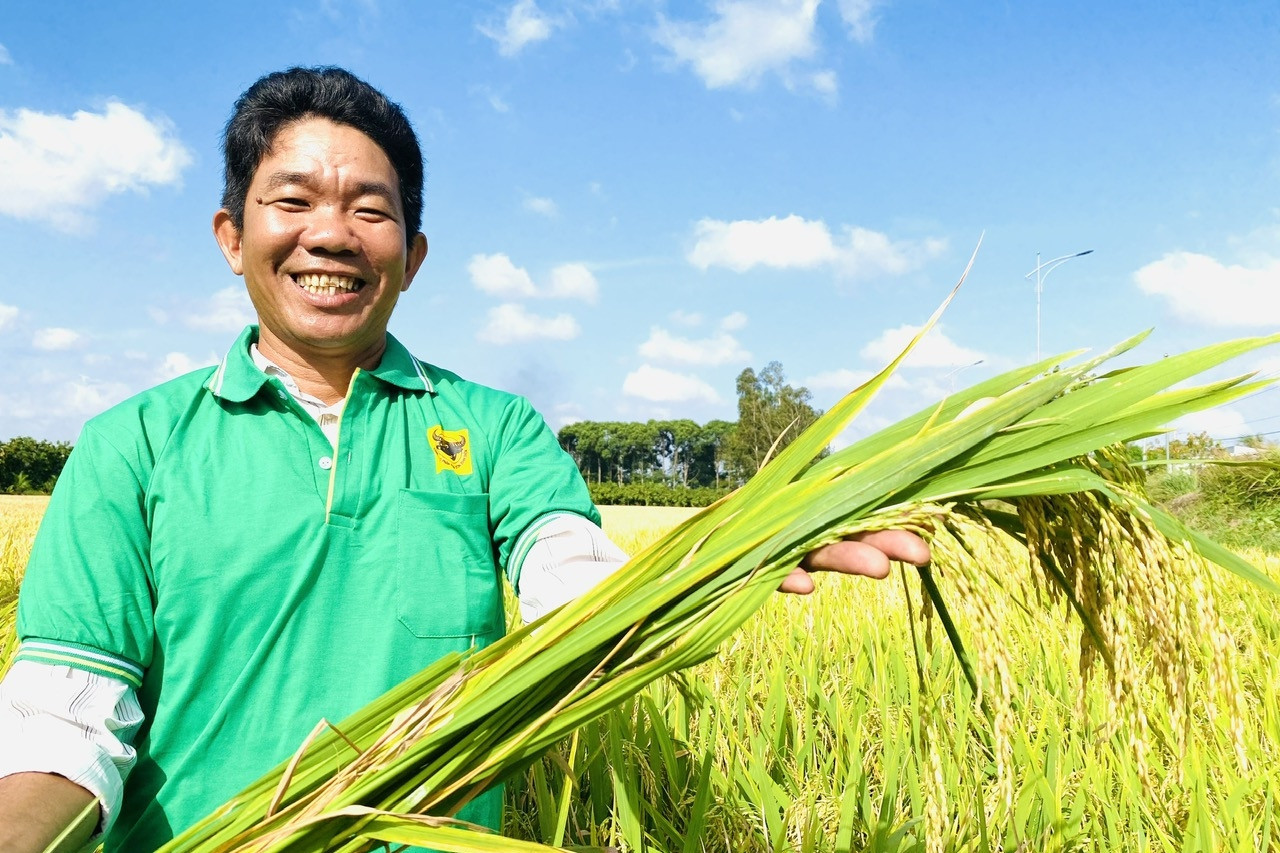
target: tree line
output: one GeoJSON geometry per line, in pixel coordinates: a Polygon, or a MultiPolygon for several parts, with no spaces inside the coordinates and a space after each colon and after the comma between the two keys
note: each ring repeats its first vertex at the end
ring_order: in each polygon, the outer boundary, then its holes
{"type": "Polygon", "coordinates": [[[822,413],[813,407],[808,389],[788,385],[781,363],[771,362],[758,373],[749,367],[739,374],[735,384],[738,400],[738,421],[713,420],[701,425],[689,419],[651,420],[645,422],[581,421],[564,427],[557,433],[561,445],[575,460],[597,503],[705,505],[751,477],[771,454],[784,447],[822,413]]]}
{"type": "Polygon", "coordinates": [[[68,442],[51,442],[20,436],[0,443],[0,493],[13,494],[37,494],[50,493],[73,447],[68,442]]]}

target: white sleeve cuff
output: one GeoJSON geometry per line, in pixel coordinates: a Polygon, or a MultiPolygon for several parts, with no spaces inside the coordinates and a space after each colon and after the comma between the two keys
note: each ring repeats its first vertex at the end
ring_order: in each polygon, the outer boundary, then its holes
{"type": "Polygon", "coordinates": [[[600,527],[582,516],[566,513],[554,517],[536,531],[536,539],[519,565],[518,593],[523,621],[527,624],[586,592],[612,573],[628,560],[628,555],[609,539],[600,527]]]}
{"type": "Polygon", "coordinates": [[[60,775],[83,787],[99,799],[101,814],[99,833],[108,832],[118,814],[125,777],[136,762],[136,752],[131,743],[144,719],[133,688],[122,681],[75,668],[18,660],[0,684],[0,777],[26,772],[41,772],[60,775]]]}

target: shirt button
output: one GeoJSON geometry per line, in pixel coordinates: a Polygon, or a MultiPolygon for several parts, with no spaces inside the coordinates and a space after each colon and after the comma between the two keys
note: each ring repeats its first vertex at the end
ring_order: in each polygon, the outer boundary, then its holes
{"type": "Polygon", "coordinates": [[[326,456],[320,458],[318,463],[320,468],[325,470],[329,470],[333,466],[333,461],[331,457],[326,456]]]}
{"type": "Polygon", "coordinates": [[[287,394],[283,391],[278,390],[277,393],[280,399],[287,399],[287,394]]]}

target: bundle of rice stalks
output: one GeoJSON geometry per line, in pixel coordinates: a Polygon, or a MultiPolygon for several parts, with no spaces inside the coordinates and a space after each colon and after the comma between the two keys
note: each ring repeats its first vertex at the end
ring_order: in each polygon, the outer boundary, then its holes
{"type": "MultiPolygon", "coordinates": [[[[662,676],[704,660],[768,598],[805,553],[860,532],[906,527],[931,539],[935,568],[920,570],[920,581],[993,725],[995,759],[1006,777],[1009,751],[1000,741],[1011,706],[993,599],[1011,595],[986,559],[997,550],[1025,546],[1040,579],[1039,606],[1061,605],[1083,623],[1082,666],[1106,670],[1116,708],[1142,723],[1135,690],[1137,650],[1150,648],[1172,706],[1182,708],[1202,670],[1230,716],[1235,692],[1204,569],[1205,558],[1276,592],[1276,584],[1235,555],[1187,529],[1144,500],[1138,480],[1117,445],[1152,435],[1180,415],[1231,401],[1266,384],[1244,376],[1191,388],[1170,388],[1236,355],[1279,341],[1280,335],[1223,343],[1145,365],[1099,373],[1100,365],[1139,344],[1141,335],[1092,360],[1071,364],[1077,354],[1058,356],[999,375],[816,462],[822,452],[871,399],[941,313],[941,308],[912,344],[886,369],[842,400],[738,491],[683,523],[596,589],[481,652],[440,661],[336,727],[322,723],[289,763],[252,786],[168,846],[165,851],[358,851],[380,842],[421,845],[444,851],[544,850],[549,848],[469,831],[448,818],[477,794],[530,764],[562,738],[662,676]],[[982,627],[965,645],[947,607],[967,606],[982,627]]],[[[1140,723],[1133,746],[1143,749],[1140,723]]],[[[1033,595],[1018,606],[1038,606],[1033,595]]]]}

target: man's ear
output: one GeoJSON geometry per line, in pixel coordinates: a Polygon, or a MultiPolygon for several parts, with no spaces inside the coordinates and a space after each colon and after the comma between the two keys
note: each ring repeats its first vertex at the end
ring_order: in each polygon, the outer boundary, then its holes
{"type": "Polygon", "coordinates": [[[427,239],[422,232],[418,232],[412,239],[408,248],[405,275],[402,291],[407,291],[414,277],[423,263],[428,252],[428,246],[427,239]]]}
{"type": "Polygon", "coordinates": [[[213,218],[213,232],[220,249],[232,271],[237,275],[243,275],[241,232],[234,223],[230,212],[225,209],[220,209],[213,218]]]}

